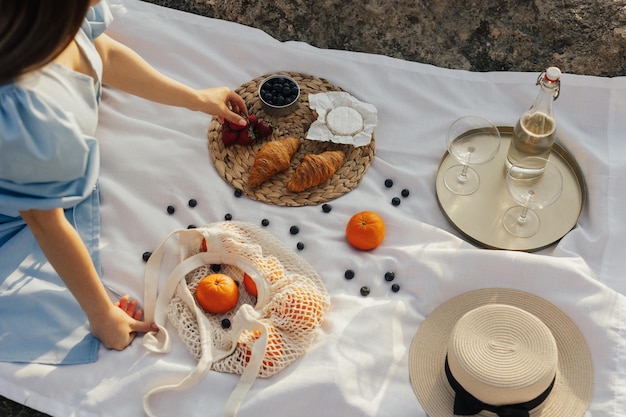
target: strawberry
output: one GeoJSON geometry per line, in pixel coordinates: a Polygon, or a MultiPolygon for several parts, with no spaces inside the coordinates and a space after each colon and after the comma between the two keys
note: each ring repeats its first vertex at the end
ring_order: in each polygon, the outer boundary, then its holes
{"type": "Polygon", "coordinates": [[[235,123],[226,121],[223,125],[222,129],[222,140],[225,146],[230,146],[234,144],[243,145],[250,145],[256,141],[263,139],[271,135],[273,131],[273,129],[268,121],[259,119],[257,115],[250,113],[247,117],[247,125],[243,126],[235,123]]]}
{"type": "Polygon", "coordinates": [[[241,125],[237,123],[228,121],[224,124],[226,125],[232,130],[236,131],[240,131],[247,128],[250,124],[248,123],[245,125],[241,125]]]}
{"type": "Polygon", "coordinates": [[[273,130],[272,126],[265,120],[260,120],[256,126],[255,129],[256,135],[257,133],[258,138],[264,138],[269,136],[272,134],[273,130]]]}
{"type": "Polygon", "coordinates": [[[248,124],[252,126],[256,126],[258,124],[259,120],[258,121],[258,116],[254,114],[249,114],[248,117],[248,124]]]}
{"type": "Polygon", "coordinates": [[[237,141],[238,136],[238,132],[230,129],[226,126],[224,126],[222,132],[222,140],[225,146],[230,146],[236,143],[237,141]]]}
{"type": "Polygon", "coordinates": [[[246,129],[239,131],[237,137],[237,142],[235,142],[239,145],[250,145],[255,142],[255,137],[252,131],[251,130],[253,129],[246,129]]]}

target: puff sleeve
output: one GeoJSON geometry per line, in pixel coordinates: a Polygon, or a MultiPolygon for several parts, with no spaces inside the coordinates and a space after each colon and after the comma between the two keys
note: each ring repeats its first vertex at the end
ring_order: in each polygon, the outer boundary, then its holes
{"type": "Polygon", "coordinates": [[[90,8],[88,11],[82,26],[82,29],[92,41],[105,31],[112,21],[113,17],[108,4],[106,0],[102,0],[95,6],[90,8]]]}
{"type": "Polygon", "coordinates": [[[82,134],[72,116],[42,99],[35,92],[22,89],[13,84],[0,86],[0,214],[14,216],[19,210],[36,209],[68,208],[75,205],[91,194],[96,185],[99,172],[99,157],[97,143],[94,138],[82,134]]]}

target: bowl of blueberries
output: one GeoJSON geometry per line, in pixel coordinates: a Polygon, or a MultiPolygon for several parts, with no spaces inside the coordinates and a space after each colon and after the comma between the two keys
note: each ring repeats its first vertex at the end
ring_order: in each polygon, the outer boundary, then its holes
{"type": "Polygon", "coordinates": [[[294,79],[285,75],[273,75],[264,79],[260,84],[258,92],[262,105],[263,110],[269,115],[276,116],[284,116],[295,110],[298,106],[298,100],[300,96],[300,88],[294,79]]]}

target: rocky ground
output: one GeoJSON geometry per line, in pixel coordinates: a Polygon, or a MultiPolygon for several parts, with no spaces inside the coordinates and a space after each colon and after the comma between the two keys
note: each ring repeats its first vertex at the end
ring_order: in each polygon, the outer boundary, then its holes
{"type": "MultiPolygon", "coordinates": [[[[232,21],[261,29],[280,40],[299,40],[319,47],[373,53],[448,68],[475,71],[522,71],[539,72],[552,65],[560,67],[563,72],[606,77],[626,75],[626,0],[352,0],[147,0],[156,4],[206,16],[232,21]]],[[[0,415],[7,417],[41,417],[45,415],[0,397],[0,415]]]]}
{"type": "Polygon", "coordinates": [[[261,29],[280,40],[299,40],[321,48],[341,49],[379,54],[449,68],[477,71],[522,71],[539,72],[552,64],[569,73],[610,77],[624,75],[626,68],[626,0],[341,0],[147,0],[153,3],[198,14],[236,22],[261,29]]]}

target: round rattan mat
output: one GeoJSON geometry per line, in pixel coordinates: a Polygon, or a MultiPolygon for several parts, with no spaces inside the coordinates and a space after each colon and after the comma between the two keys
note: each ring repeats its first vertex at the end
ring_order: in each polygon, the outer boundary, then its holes
{"type": "Polygon", "coordinates": [[[374,158],[375,142],[373,134],[369,145],[359,147],[304,139],[310,126],[317,118],[317,114],[309,108],[308,94],[343,90],[324,79],[297,73],[280,72],[276,74],[291,76],[299,84],[301,91],[298,108],[289,115],[280,117],[270,116],[263,111],[258,94],[259,83],[268,76],[260,76],[234,90],[246,101],[249,112],[257,114],[259,118],[270,121],[274,129],[272,137],[247,146],[236,145],[225,147],[221,139],[222,126],[215,117],[209,126],[208,141],[211,159],[219,175],[235,189],[240,189],[247,197],[261,202],[283,206],[297,206],[316,205],[333,200],[353,190],[359,183],[374,158]],[[291,167],[285,171],[276,175],[256,189],[251,189],[247,184],[249,170],[254,161],[254,156],[266,141],[286,137],[293,136],[301,139],[302,143],[292,161],[291,167]],[[300,193],[292,193],[286,190],[286,186],[303,156],[312,153],[317,154],[328,150],[342,150],[346,156],[344,163],[331,179],[320,185],[300,193]]]}

